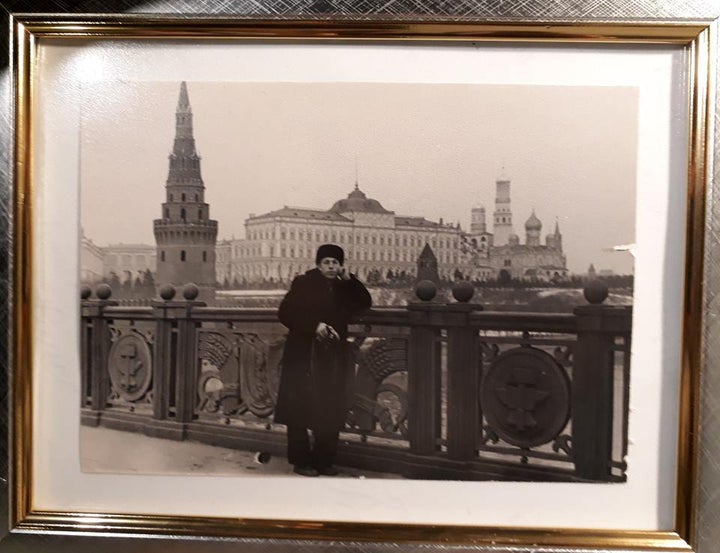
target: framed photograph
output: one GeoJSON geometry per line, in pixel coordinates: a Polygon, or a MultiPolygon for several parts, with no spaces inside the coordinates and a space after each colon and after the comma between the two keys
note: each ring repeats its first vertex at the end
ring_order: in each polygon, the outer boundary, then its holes
{"type": "Polygon", "coordinates": [[[713,416],[702,400],[712,389],[706,307],[712,297],[712,188],[715,22],[676,19],[651,23],[515,21],[445,18],[351,18],[337,13],[326,17],[276,18],[16,14],[11,18],[13,78],[11,410],[10,540],[37,539],[36,533],[71,534],[82,540],[106,535],[183,539],[188,547],[227,547],[195,539],[230,538],[260,549],[285,546],[291,541],[381,542],[380,548],[451,544],[478,550],[574,547],[594,550],[703,551],[713,540],[697,521],[716,512],[698,493],[715,475],[702,462],[701,417],[713,416]]]}

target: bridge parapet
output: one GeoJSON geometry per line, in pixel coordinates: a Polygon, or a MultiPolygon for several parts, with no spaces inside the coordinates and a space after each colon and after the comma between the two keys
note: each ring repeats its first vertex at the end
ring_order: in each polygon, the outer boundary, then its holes
{"type": "MultiPolygon", "coordinates": [[[[486,311],[472,300],[474,291],[468,283],[458,283],[453,290],[454,302],[436,303],[432,282],[417,285],[418,300],[402,308],[374,308],[353,319],[348,340],[348,414],[339,452],[339,463],[419,478],[610,481],[625,480],[632,309],[604,304],[608,289],[597,283],[585,289],[590,303],[566,314],[486,311]]],[[[179,291],[169,286],[148,306],[119,306],[104,287],[81,290],[82,333],[82,421],[171,439],[193,439],[228,447],[284,454],[284,427],[272,423],[286,330],[278,321],[276,309],[210,307],[197,300],[197,287],[191,284],[179,291]]]]}

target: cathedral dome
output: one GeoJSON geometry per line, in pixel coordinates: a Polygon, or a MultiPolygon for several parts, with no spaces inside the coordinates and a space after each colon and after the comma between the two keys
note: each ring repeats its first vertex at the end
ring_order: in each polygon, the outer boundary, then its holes
{"type": "Polygon", "coordinates": [[[535,214],[534,209],[531,215],[526,222],[525,225],[526,230],[529,231],[533,230],[540,231],[542,227],[542,224],[535,214]]]}
{"type": "Polygon", "coordinates": [[[354,190],[348,195],[347,199],[338,200],[332,207],[330,211],[338,213],[351,212],[392,213],[382,206],[379,201],[367,197],[365,193],[360,190],[356,183],[354,190]]]}

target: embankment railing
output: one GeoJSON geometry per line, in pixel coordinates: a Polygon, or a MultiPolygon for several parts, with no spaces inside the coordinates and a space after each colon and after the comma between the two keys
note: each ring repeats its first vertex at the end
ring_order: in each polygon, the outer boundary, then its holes
{"type": "MultiPolygon", "coordinates": [[[[433,284],[424,281],[415,290],[419,300],[403,308],[377,308],[353,320],[347,346],[352,352],[348,366],[348,417],[338,457],[342,464],[419,478],[624,481],[626,466],[632,308],[604,304],[608,289],[597,282],[584,289],[588,303],[567,314],[488,312],[470,301],[474,292],[468,283],[458,283],[453,290],[456,303],[435,303],[433,284]]],[[[109,286],[100,284],[94,292],[85,287],[81,294],[82,423],[134,431],[171,439],[193,439],[216,445],[283,454],[284,428],[272,423],[285,333],[274,309],[218,308],[196,301],[198,288],[188,284],[179,300],[173,287],[164,287],[151,306],[120,306],[112,301],[109,286]]]]}

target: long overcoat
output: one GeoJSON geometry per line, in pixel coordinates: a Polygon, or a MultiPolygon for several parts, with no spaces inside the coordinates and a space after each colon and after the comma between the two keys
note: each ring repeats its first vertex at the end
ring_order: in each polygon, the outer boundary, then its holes
{"type": "Polygon", "coordinates": [[[283,354],[278,395],[274,418],[275,422],[281,424],[291,424],[308,428],[338,430],[343,426],[346,412],[347,350],[347,328],[350,318],[371,306],[371,297],[365,286],[352,274],[350,280],[325,278],[317,268],[295,278],[279,309],[279,319],[289,330],[283,354]],[[340,336],[338,341],[319,341],[314,332],[321,321],[333,327],[340,336]]]}

